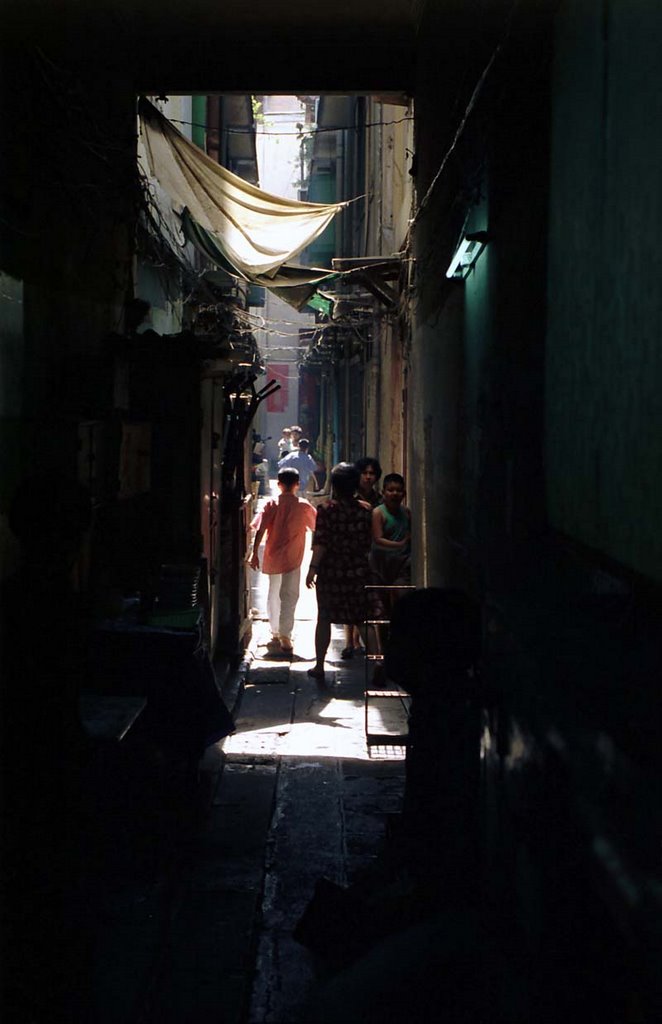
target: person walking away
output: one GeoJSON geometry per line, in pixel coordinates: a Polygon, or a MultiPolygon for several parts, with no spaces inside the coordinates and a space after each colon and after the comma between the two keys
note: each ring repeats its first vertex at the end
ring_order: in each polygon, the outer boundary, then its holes
{"type": "Polygon", "coordinates": [[[354,465],[340,462],[331,472],[332,500],[318,507],[311,562],[306,578],[306,586],[316,588],[318,615],[315,633],[316,663],[307,673],[314,678],[324,681],[324,662],[331,636],[331,624],[360,625],[366,618],[365,587],[369,579],[369,555],[371,539],[370,506],[356,497],[360,475],[354,465]]]}
{"type": "Polygon", "coordinates": [[[294,450],[279,460],[278,466],[279,470],[289,468],[297,470],[299,477],[300,489],[301,493],[305,492],[309,481],[312,477],[313,481],[314,489],[318,490],[317,480],[315,474],[317,468],[317,464],[308,451],[310,443],[308,439],[302,438],[299,442],[298,449],[294,450]]]}
{"type": "Polygon", "coordinates": [[[250,565],[255,570],[260,570],[259,549],[263,536],[267,534],[262,570],[269,577],[268,612],[272,636],[267,648],[274,653],[289,653],[293,651],[292,634],[296,604],[298,600],[300,584],[300,568],[303,560],[306,529],[315,530],[315,510],[307,500],[298,497],[300,479],[297,470],[289,466],[278,472],[278,488],[280,492],[278,499],[267,502],[252,524],[257,530],[254,541],[250,565]]]}
{"type": "Polygon", "coordinates": [[[280,438],[277,443],[278,455],[279,460],[292,451],[292,432],[290,427],[284,427],[280,438]]]}
{"type": "MultiPolygon", "coordinates": [[[[382,502],[382,496],[377,486],[382,473],[381,465],[375,457],[366,456],[356,460],[355,466],[359,473],[359,482],[357,497],[361,500],[365,501],[373,508],[382,502]]],[[[345,646],[341,653],[341,657],[346,660],[351,659],[357,653],[363,651],[360,632],[358,626],[345,626],[345,646]]]]}

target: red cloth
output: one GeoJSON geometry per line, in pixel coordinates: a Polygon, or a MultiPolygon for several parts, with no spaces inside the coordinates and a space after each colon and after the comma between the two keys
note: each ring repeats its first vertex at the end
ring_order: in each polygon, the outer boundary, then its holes
{"type": "Polygon", "coordinates": [[[262,570],[265,574],[282,574],[292,571],[301,565],[304,553],[306,529],[314,530],[316,518],[315,510],[309,502],[287,492],[280,495],[278,499],[269,501],[252,523],[258,529],[265,527],[267,534],[262,570]]]}

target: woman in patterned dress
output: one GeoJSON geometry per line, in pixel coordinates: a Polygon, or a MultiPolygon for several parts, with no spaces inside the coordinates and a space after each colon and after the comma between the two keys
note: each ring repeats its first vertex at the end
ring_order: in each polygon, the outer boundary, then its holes
{"type": "Polygon", "coordinates": [[[318,617],[315,634],[316,664],[307,672],[311,677],[324,679],[324,661],[330,640],[331,623],[357,625],[365,620],[365,586],[369,581],[369,565],[368,560],[371,543],[371,506],[355,497],[359,481],[359,473],[354,465],[340,462],[331,472],[332,500],[318,507],[311,562],[305,582],[309,588],[315,586],[317,593],[318,617]]]}

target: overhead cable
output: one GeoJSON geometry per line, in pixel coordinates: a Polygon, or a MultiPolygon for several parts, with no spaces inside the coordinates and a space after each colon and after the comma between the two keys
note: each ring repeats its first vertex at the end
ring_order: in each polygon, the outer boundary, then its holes
{"type": "Polygon", "coordinates": [[[293,132],[279,131],[270,132],[262,131],[256,131],[255,128],[223,127],[210,126],[206,124],[169,117],[168,119],[174,123],[202,129],[208,132],[217,132],[229,134],[251,134],[271,136],[281,136],[297,138],[303,138],[321,133],[339,131],[358,131],[359,129],[394,125],[406,122],[413,122],[413,116],[408,116],[394,120],[369,122],[357,125],[353,125],[309,128],[304,125],[302,130],[293,132]]]}

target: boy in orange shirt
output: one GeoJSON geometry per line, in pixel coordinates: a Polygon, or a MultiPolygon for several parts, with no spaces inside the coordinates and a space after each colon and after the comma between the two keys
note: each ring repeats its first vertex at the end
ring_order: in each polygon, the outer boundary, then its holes
{"type": "Polygon", "coordinates": [[[279,498],[266,503],[251,525],[257,529],[250,564],[254,570],[260,569],[258,551],[265,532],[267,536],[265,547],[262,571],[269,576],[268,609],[272,638],[267,646],[272,653],[291,653],[293,649],[291,638],[300,585],[300,569],[304,554],[306,529],[315,530],[316,511],[307,500],[298,497],[299,475],[297,469],[283,468],[278,473],[279,498]]]}

